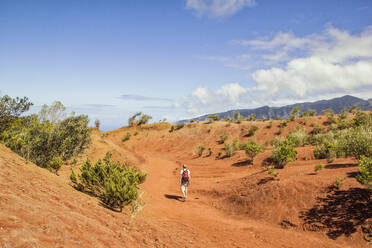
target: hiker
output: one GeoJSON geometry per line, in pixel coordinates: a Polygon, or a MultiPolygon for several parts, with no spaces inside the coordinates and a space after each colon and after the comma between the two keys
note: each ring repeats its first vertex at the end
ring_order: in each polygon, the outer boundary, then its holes
{"type": "Polygon", "coordinates": [[[187,197],[187,190],[190,183],[190,172],[185,164],[183,164],[183,168],[180,173],[181,175],[180,186],[181,184],[181,190],[184,196],[183,201],[186,201],[187,197]]]}

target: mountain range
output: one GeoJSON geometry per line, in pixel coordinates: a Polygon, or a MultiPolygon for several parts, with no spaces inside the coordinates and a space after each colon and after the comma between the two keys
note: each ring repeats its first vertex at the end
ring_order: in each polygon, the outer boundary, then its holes
{"type": "MultiPolygon", "coordinates": [[[[275,119],[278,114],[284,119],[288,118],[291,110],[295,107],[299,106],[302,112],[312,109],[317,111],[317,114],[321,114],[322,111],[326,109],[332,109],[334,113],[338,114],[344,109],[348,107],[355,106],[359,106],[361,110],[372,110],[372,99],[366,100],[357,97],[346,95],[341,97],[335,98],[328,100],[323,100],[312,102],[306,102],[293,104],[280,107],[275,107],[265,106],[253,109],[241,109],[231,110],[224,112],[217,113],[213,113],[213,115],[218,115],[220,119],[229,118],[233,118],[234,114],[238,112],[241,116],[247,117],[252,114],[256,114],[256,118],[259,119],[266,118],[271,119],[275,119]]],[[[186,123],[192,120],[195,121],[202,121],[207,120],[209,114],[201,116],[191,119],[178,121],[180,123],[186,123]]]]}

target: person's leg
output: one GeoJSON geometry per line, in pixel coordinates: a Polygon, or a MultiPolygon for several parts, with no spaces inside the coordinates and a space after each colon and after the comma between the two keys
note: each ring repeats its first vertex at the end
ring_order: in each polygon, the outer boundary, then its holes
{"type": "Polygon", "coordinates": [[[184,193],[185,191],[184,195],[185,201],[187,198],[187,194],[188,184],[185,184],[184,188],[185,187],[184,193]]]}
{"type": "Polygon", "coordinates": [[[186,196],[186,192],[185,194],[186,188],[184,184],[181,184],[181,191],[185,200],[186,196]]]}

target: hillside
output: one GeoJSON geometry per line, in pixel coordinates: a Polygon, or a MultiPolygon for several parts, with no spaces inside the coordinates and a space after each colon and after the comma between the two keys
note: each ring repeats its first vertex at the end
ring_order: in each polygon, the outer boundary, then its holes
{"type": "Polygon", "coordinates": [[[103,207],[99,200],[77,191],[68,184],[70,165],[64,165],[59,177],[35,166],[0,145],[0,244],[4,247],[24,247],[29,244],[38,247],[308,247],[366,247],[366,230],[371,230],[372,209],[369,192],[354,179],[358,169],[355,159],[337,159],[331,163],[315,159],[310,146],[295,148],[298,152],[297,159],[279,171],[278,179],[271,179],[262,165],[266,163],[272,148],[269,144],[255,159],[252,167],[244,151],[239,151],[230,158],[217,158],[218,152],[224,152],[224,145],[219,143],[220,135],[228,135],[227,143],[236,138],[241,142],[253,140],[260,144],[265,144],[276,136],[284,137],[299,125],[309,133],[316,124],[323,125],[325,116],[291,121],[279,136],[279,121],[273,121],[272,127],[268,128],[269,122],[252,122],[244,121],[240,124],[224,122],[207,123],[203,122],[189,124],[179,130],[170,132],[170,123],[160,123],[139,127],[123,128],[104,133],[95,130],[92,135],[92,146],[81,158],[76,168],[87,156],[94,160],[103,156],[106,151],[112,151],[114,159],[121,161],[127,160],[136,165],[148,174],[147,180],[141,187],[145,204],[142,210],[132,219],[129,208],[122,213],[114,212],[103,207]],[[187,164],[192,173],[188,202],[180,202],[179,178],[178,173],[183,163],[187,164]],[[196,148],[201,144],[212,150],[212,155],[197,157],[196,148]],[[331,186],[336,177],[346,178],[340,190],[334,190],[331,186]],[[314,173],[314,164],[325,163],[325,169],[318,173],[314,173]],[[253,124],[259,128],[253,136],[247,138],[247,132],[253,124]],[[123,143],[122,138],[129,132],[132,137],[123,143]]]}
{"type": "MultiPolygon", "coordinates": [[[[229,118],[233,118],[235,113],[238,113],[243,116],[247,117],[252,114],[256,114],[257,118],[260,119],[266,118],[271,119],[275,119],[278,114],[284,119],[288,118],[291,110],[295,107],[299,106],[301,109],[301,113],[311,109],[316,110],[318,114],[321,114],[322,110],[328,109],[332,109],[337,114],[341,112],[345,108],[355,106],[359,106],[361,110],[372,110],[372,99],[366,100],[361,99],[350,95],[345,95],[345,96],[328,100],[322,100],[314,102],[310,102],[298,103],[281,107],[273,107],[265,106],[254,109],[238,109],[220,113],[213,113],[221,118],[219,119],[229,118]]],[[[196,121],[206,121],[208,114],[196,118],[190,119],[196,121]]],[[[190,120],[182,120],[181,123],[186,123],[190,120]]]]}

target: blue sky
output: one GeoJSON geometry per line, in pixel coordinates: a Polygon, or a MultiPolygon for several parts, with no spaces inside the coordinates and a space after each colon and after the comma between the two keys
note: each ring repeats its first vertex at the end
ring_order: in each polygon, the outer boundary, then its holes
{"type": "Polygon", "coordinates": [[[35,105],[33,111],[37,111],[39,106],[59,100],[71,111],[88,114],[91,120],[100,119],[105,130],[125,126],[130,115],[138,111],[142,111],[153,116],[155,121],[165,118],[172,121],[204,114],[239,108],[249,108],[265,105],[278,106],[296,102],[323,99],[349,94],[365,98],[372,97],[372,0],[291,1],[247,0],[228,0],[96,1],[92,0],[56,1],[0,0],[0,95],[28,96],[35,105]]]}

